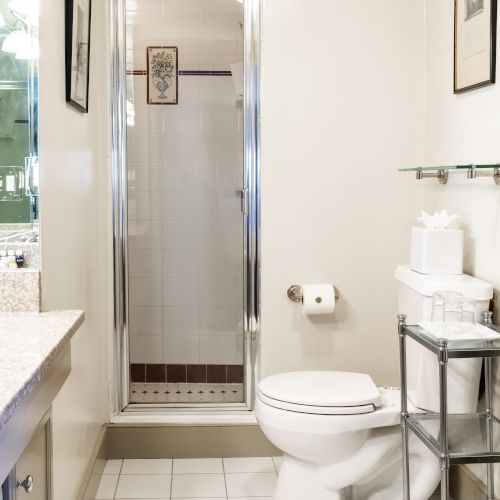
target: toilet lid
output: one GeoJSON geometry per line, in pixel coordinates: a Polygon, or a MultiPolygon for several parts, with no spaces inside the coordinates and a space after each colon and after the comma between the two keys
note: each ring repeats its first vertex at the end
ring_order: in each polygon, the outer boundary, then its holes
{"type": "Polygon", "coordinates": [[[285,409],[293,410],[292,406],[300,406],[295,411],[304,411],[312,413],[343,414],[364,413],[369,412],[382,405],[380,393],[370,376],[366,374],[328,371],[303,371],[284,373],[270,376],[259,382],[259,392],[264,402],[285,409]],[[312,410],[315,406],[319,411],[307,411],[308,406],[312,410]],[[271,404],[274,402],[283,404],[271,404]]]}

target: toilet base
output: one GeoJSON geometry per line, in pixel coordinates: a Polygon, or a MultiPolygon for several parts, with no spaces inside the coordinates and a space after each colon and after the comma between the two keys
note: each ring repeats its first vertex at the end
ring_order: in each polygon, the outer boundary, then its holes
{"type": "Polygon", "coordinates": [[[322,487],[317,474],[317,466],[303,462],[285,454],[282,463],[280,467],[274,500],[351,500],[350,494],[345,490],[338,492],[328,490],[322,487]]]}

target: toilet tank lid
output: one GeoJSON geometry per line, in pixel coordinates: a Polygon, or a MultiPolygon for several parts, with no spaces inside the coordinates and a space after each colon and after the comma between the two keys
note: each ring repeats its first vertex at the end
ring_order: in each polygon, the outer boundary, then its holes
{"type": "Polygon", "coordinates": [[[490,300],[493,296],[493,288],[491,284],[466,274],[456,275],[436,275],[424,274],[411,270],[408,265],[401,265],[396,268],[394,277],[400,282],[424,296],[431,297],[434,292],[443,290],[459,292],[465,296],[477,300],[490,300]]]}

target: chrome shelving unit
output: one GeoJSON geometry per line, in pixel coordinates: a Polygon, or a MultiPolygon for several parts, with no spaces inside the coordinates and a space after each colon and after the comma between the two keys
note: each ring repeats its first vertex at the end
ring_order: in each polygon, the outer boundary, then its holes
{"type": "MultiPolygon", "coordinates": [[[[415,325],[410,326],[406,324],[406,315],[400,315],[398,329],[400,353],[401,385],[401,415],[403,462],[403,476],[404,500],[410,500],[409,453],[409,432],[414,434],[439,458],[441,471],[441,500],[449,500],[449,471],[451,465],[481,463],[487,464],[487,500],[495,500],[493,464],[500,462],[500,450],[495,450],[494,445],[500,436],[500,419],[494,415],[492,398],[493,394],[492,358],[500,356],[500,334],[498,340],[467,341],[462,343],[455,341],[449,342],[445,339],[435,339],[424,329],[415,325]],[[407,336],[417,342],[437,356],[439,371],[439,393],[440,409],[439,413],[408,413],[408,398],[406,352],[406,342],[407,336]],[[469,414],[448,414],[447,399],[448,382],[447,377],[449,359],[484,358],[485,378],[485,410],[479,413],[469,414]]],[[[492,324],[492,313],[486,311],[483,315],[483,324],[499,333],[499,329],[492,324]]]]}
{"type": "Polygon", "coordinates": [[[498,164],[471,164],[457,165],[439,166],[403,168],[397,170],[400,172],[414,172],[416,175],[416,179],[421,180],[427,178],[435,178],[442,184],[446,184],[448,180],[450,172],[466,172],[468,179],[474,179],[478,177],[490,177],[494,180],[495,184],[500,185],[500,163],[498,164]]]}

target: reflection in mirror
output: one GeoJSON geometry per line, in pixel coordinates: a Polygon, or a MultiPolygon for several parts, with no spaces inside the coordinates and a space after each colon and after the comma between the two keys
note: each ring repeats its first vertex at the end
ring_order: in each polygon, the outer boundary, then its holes
{"type": "Polygon", "coordinates": [[[38,0],[0,0],[0,257],[10,250],[19,250],[33,256],[30,266],[37,267],[35,256],[38,244],[38,51],[38,0]]]}

